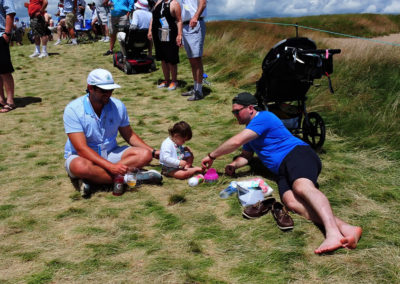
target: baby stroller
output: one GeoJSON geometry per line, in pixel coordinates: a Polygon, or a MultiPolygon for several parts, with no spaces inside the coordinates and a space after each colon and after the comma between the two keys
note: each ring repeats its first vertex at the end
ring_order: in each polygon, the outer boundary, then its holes
{"type": "Polygon", "coordinates": [[[263,109],[267,108],[270,111],[276,114],[293,134],[300,137],[315,149],[320,149],[325,141],[325,125],[321,116],[316,112],[307,113],[305,102],[307,98],[306,94],[315,79],[319,79],[324,75],[328,77],[330,90],[333,94],[333,90],[329,76],[333,71],[333,55],[341,52],[341,49],[330,49],[318,50],[314,41],[308,38],[300,37],[296,37],[283,40],[276,44],[268,53],[264,59],[262,65],[263,72],[261,77],[257,82],[255,98],[256,96],[259,106],[263,109]]]}
{"type": "Polygon", "coordinates": [[[124,43],[126,55],[125,53],[125,57],[121,51],[114,54],[113,58],[113,62],[114,66],[122,70],[127,74],[135,74],[139,71],[146,71],[150,72],[156,70],[156,66],[153,58],[146,55],[146,51],[151,47],[147,38],[148,29],[129,29],[129,25],[123,29],[126,34],[124,43]]]}

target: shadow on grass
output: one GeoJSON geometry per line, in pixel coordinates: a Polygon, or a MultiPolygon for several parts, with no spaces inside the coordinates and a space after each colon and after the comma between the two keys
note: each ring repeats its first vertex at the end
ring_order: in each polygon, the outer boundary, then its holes
{"type": "Polygon", "coordinates": [[[26,106],[34,103],[38,103],[42,102],[42,99],[39,97],[15,97],[14,99],[15,103],[18,108],[22,108],[26,106]]]}

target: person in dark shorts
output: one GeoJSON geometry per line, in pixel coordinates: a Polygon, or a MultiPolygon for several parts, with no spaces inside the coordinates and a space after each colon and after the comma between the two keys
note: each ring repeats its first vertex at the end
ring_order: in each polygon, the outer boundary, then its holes
{"type": "Polygon", "coordinates": [[[12,74],[14,70],[11,61],[10,51],[9,46],[11,39],[11,33],[13,25],[15,13],[14,1],[10,0],[0,0],[0,108],[1,106],[0,113],[6,113],[12,110],[16,107],[14,103],[14,80],[12,74]],[[4,88],[7,95],[7,99],[4,93],[4,88]]]}
{"type": "Polygon", "coordinates": [[[228,164],[225,169],[225,173],[232,176],[237,168],[247,165],[255,152],[266,168],[277,176],[277,181],[281,199],[288,209],[322,226],[325,231],[325,240],[314,252],[318,254],[333,251],[342,247],[352,249],[356,247],[362,233],[361,227],[353,226],[334,216],[328,199],[318,188],[317,178],[321,170],[321,162],[319,158],[309,145],[291,134],[285,127],[280,119],[270,112],[257,110],[257,99],[249,93],[240,93],[232,100],[232,112],[240,124],[246,125],[245,129],[222,144],[202,160],[202,168],[209,168],[217,157],[230,153],[243,145],[241,154],[234,159],[232,163],[228,164]]]}
{"type": "Polygon", "coordinates": [[[168,88],[168,90],[174,90],[178,87],[177,74],[177,65],[179,62],[179,48],[182,44],[182,32],[181,9],[179,3],[175,0],[162,0],[157,3],[154,8],[152,14],[152,20],[149,28],[148,37],[149,40],[153,40],[156,53],[156,60],[161,61],[162,68],[164,77],[164,81],[158,85],[158,88],[168,88]]]}
{"type": "Polygon", "coordinates": [[[46,24],[44,16],[48,2],[47,0],[30,0],[28,8],[28,13],[30,17],[30,22],[31,28],[33,32],[35,45],[35,49],[34,53],[30,55],[30,59],[36,57],[41,58],[48,57],[47,46],[49,31],[46,24]],[[42,53],[40,50],[40,45],[42,45],[42,53]]]}

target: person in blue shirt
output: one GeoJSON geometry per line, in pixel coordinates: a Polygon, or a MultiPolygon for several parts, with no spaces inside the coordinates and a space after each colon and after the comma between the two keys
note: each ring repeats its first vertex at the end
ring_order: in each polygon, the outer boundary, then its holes
{"type": "Polygon", "coordinates": [[[14,101],[14,80],[12,74],[14,70],[11,60],[9,45],[11,40],[11,34],[13,26],[14,21],[15,11],[14,2],[11,0],[0,0],[0,113],[6,113],[16,108],[14,101]],[[7,98],[5,97],[4,90],[7,94],[7,98]]]}
{"type": "Polygon", "coordinates": [[[108,0],[108,6],[110,7],[111,15],[111,23],[109,27],[110,39],[110,46],[108,51],[103,54],[105,56],[113,54],[113,50],[116,40],[118,31],[122,31],[125,26],[129,25],[129,14],[133,11],[134,7],[134,0],[108,0]]]}
{"type": "Polygon", "coordinates": [[[341,247],[355,249],[362,233],[361,227],[353,226],[334,216],[328,199],[318,188],[317,178],[321,170],[321,161],[314,151],[305,143],[291,134],[273,113],[266,111],[256,111],[257,99],[249,93],[240,93],[232,101],[232,112],[240,124],[246,125],[245,129],[222,144],[216,149],[208,154],[202,161],[202,168],[210,168],[216,158],[234,151],[243,145],[241,154],[234,159],[232,163],[228,164],[224,170],[227,175],[234,175],[236,169],[247,165],[255,152],[266,168],[275,174],[281,199],[288,209],[322,226],[325,230],[325,240],[314,252],[318,254],[333,251],[341,247]]]}
{"type": "Polygon", "coordinates": [[[114,82],[110,72],[103,69],[95,69],[89,73],[87,80],[87,94],[74,100],[67,105],[64,111],[64,126],[68,139],[65,145],[64,157],[66,170],[74,185],[80,189],[83,196],[91,195],[90,184],[112,184],[114,176],[123,175],[133,168],[140,168],[149,164],[153,157],[159,158],[159,152],[148,145],[132,130],[125,105],[120,100],[111,97],[114,89],[121,87],[114,82]],[[131,147],[118,145],[116,140],[118,132],[131,147]]]}

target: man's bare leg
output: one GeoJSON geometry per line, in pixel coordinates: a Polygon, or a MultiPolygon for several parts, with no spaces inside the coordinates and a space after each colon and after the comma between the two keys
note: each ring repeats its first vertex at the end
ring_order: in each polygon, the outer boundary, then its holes
{"type": "MultiPolygon", "coordinates": [[[[362,228],[350,225],[338,218],[333,215],[337,227],[340,232],[340,246],[335,239],[333,246],[328,247],[329,249],[327,251],[325,245],[323,252],[321,246],[314,252],[321,253],[331,251],[330,247],[334,250],[340,247],[352,248],[355,248],[359,239],[360,239],[362,232],[362,228]]],[[[325,226],[321,219],[313,208],[305,201],[299,196],[290,190],[285,193],[282,200],[287,207],[291,210],[304,217],[312,221],[317,224],[324,225],[326,231],[325,226]]],[[[330,244],[323,242],[326,244],[330,244]]]]}

